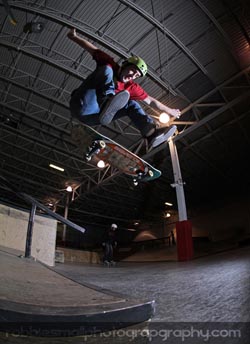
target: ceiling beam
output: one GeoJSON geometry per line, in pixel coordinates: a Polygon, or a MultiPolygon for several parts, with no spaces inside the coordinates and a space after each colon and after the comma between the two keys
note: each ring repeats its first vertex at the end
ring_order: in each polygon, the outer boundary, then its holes
{"type": "Polygon", "coordinates": [[[223,113],[227,110],[236,105],[242,101],[250,97],[250,91],[249,91],[237,97],[231,101],[230,101],[225,105],[216,110],[209,115],[203,118],[196,123],[191,126],[173,138],[174,142],[176,142],[180,140],[184,137],[188,135],[195,130],[204,125],[215,118],[223,113]]]}
{"type": "Polygon", "coordinates": [[[159,21],[154,17],[147,12],[140,6],[139,6],[135,3],[129,0],[119,0],[120,2],[134,10],[136,13],[144,18],[149,22],[154,25],[157,29],[167,36],[171,41],[175,43],[176,46],[184,52],[184,54],[199,68],[197,69],[201,70],[206,76],[208,73],[206,69],[193,54],[178,38],[159,21]]]}

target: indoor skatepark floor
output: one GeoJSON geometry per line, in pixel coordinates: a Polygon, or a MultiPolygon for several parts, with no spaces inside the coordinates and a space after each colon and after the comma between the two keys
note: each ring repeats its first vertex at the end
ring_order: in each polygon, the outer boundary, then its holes
{"type": "MultiPolygon", "coordinates": [[[[108,268],[101,265],[79,264],[73,263],[57,264],[52,270],[57,272],[59,281],[61,275],[66,277],[70,286],[71,281],[90,287],[94,286],[101,291],[107,290],[122,295],[141,299],[156,300],[156,312],[149,326],[149,337],[142,336],[138,339],[130,337],[124,339],[122,335],[114,338],[109,336],[81,338],[23,338],[10,336],[5,338],[1,334],[0,343],[16,344],[33,343],[39,344],[80,343],[146,343],[200,343],[204,341],[208,341],[208,337],[199,338],[189,337],[181,339],[173,336],[174,329],[184,329],[192,327],[194,331],[202,328],[204,334],[216,328],[220,330],[221,336],[209,338],[209,343],[215,344],[220,343],[233,343],[242,344],[249,343],[250,303],[250,253],[249,246],[196,259],[186,262],[169,261],[161,262],[119,262],[115,268],[108,268]],[[228,336],[228,330],[238,331],[233,338],[228,336]],[[166,329],[172,332],[172,337],[166,337],[166,329]],[[150,337],[151,332],[155,335],[150,337]]],[[[13,276],[13,283],[15,283],[15,276],[13,276]]],[[[197,336],[198,331],[192,334],[197,336]]],[[[61,286],[57,286],[58,291],[61,286]]]]}

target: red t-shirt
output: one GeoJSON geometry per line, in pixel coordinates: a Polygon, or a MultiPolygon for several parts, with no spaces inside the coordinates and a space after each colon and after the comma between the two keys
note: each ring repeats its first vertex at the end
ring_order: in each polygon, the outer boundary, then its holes
{"type": "MultiPolygon", "coordinates": [[[[115,81],[115,92],[117,93],[123,90],[127,90],[130,94],[130,99],[133,100],[142,100],[147,99],[148,95],[140,85],[131,80],[130,82],[124,83],[119,81],[115,81]]],[[[117,79],[120,66],[115,62],[113,58],[104,52],[99,49],[95,51],[93,55],[93,59],[96,61],[97,65],[108,65],[113,69],[114,73],[114,78],[117,79]]]]}

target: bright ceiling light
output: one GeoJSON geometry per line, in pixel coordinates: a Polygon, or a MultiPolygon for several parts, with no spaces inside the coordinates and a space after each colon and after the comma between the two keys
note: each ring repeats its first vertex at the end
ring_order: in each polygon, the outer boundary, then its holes
{"type": "Polygon", "coordinates": [[[173,206],[173,204],[168,202],[165,202],[165,205],[172,206],[173,206]]]}
{"type": "Polygon", "coordinates": [[[105,166],[105,162],[103,160],[99,160],[97,164],[97,167],[100,168],[104,168],[105,166]]]}
{"type": "Polygon", "coordinates": [[[73,190],[71,186],[68,186],[66,189],[67,192],[72,192],[73,190]]]}
{"type": "Polygon", "coordinates": [[[50,167],[54,169],[58,170],[62,172],[64,172],[64,168],[58,166],[53,164],[49,164],[49,168],[50,167]]]}
{"type": "Polygon", "coordinates": [[[169,122],[170,120],[170,116],[166,113],[161,113],[159,117],[159,121],[162,123],[164,123],[164,124],[169,122]]]}

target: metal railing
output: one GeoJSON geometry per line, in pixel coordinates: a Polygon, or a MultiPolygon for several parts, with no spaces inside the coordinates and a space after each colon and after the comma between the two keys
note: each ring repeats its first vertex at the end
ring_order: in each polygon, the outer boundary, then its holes
{"type": "Polygon", "coordinates": [[[19,192],[13,185],[9,183],[7,179],[0,175],[0,179],[5,188],[6,188],[13,193],[18,197],[22,199],[31,205],[30,213],[29,217],[27,233],[26,240],[25,252],[25,256],[26,258],[30,258],[31,254],[31,249],[33,232],[34,220],[37,208],[41,209],[43,212],[54,218],[64,224],[82,233],[85,233],[85,229],[67,219],[66,219],[62,216],[54,212],[47,207],[42,204],[32,197],[23,192],[19,192]]]}

